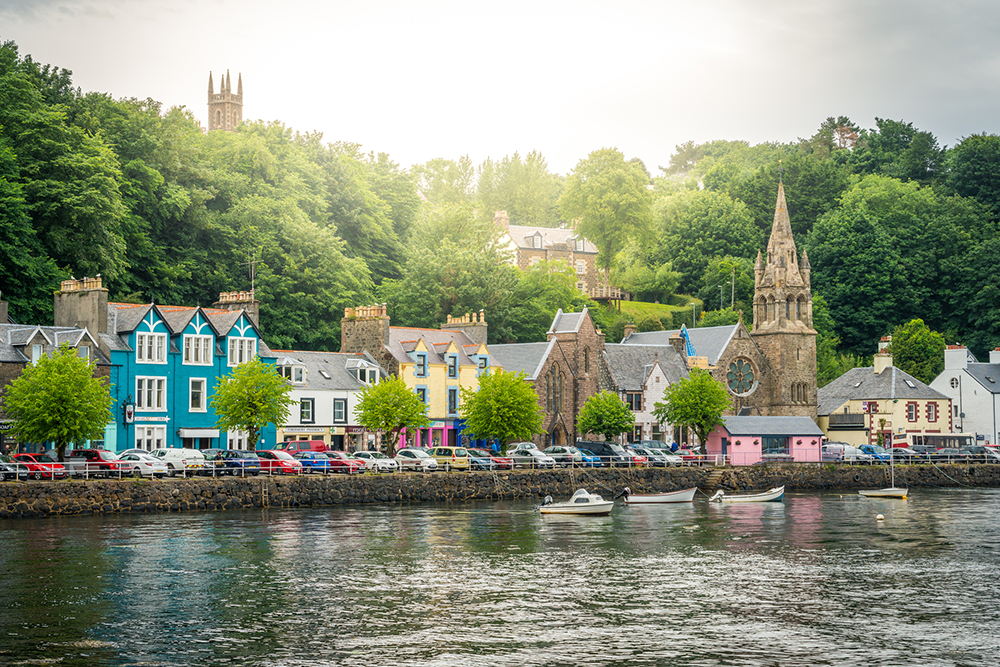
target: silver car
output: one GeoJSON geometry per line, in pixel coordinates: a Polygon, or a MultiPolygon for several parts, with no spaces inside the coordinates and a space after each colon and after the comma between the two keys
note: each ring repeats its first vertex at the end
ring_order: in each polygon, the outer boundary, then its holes
{"type": "Polygon", "coordinates": [[[395,457],[395,460],[401,471],[410,470],[414,470],[420,472],[432,472],[438,470],[439,465],[435,459],[429,455],[426,450],[414,448],[399,449],[395,457]]]}
{"type": "Polygon", "coordinates": [[[396,472],[399,467],[397,461],[377,451],[357,451],[353,453],[353,457],[365,461],[367,470],[373,470],[377,473],[382,472],[396,472]]]}
{"type": "Polygon", "coordinates": [[[520,448],[508,453],[507,456],[513,459],[515,467],[534,468],[554,468],[556,464],[555,459],[545,454],[536,448],[520,448]]]}
{"type": "Polygon", "coordinates": [[[166,463],[160,459],[147,453],[132,452],[123,454],[118,458],[121,463],[121,472],[122,476],[131,474],[136,477],[144,476],[155,477],[165,477],[169,471],[166,463]]]}

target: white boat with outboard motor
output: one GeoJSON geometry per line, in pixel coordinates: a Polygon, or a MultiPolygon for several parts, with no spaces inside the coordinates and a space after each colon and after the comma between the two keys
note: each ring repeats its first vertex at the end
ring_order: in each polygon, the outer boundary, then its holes
{"type": "Polygon", "coordinates": [[[625,487],[621,494],[626,504],[659,504],[692,502],[697,491],[697,487],[675,491],[649,494],[633,494],[629,487],[625,487]]]}
{"type": "Polygon", "coordinates": [[[597,515],[609,515],[615,505],[614,501],[604,500],[602,496],[590,493],[585,489],[578,489],[567,502],[553,502],[551,496],[547,496],[538,508],[541,514],[597,515]]]}
{"type": "Polygon", "coordinates": [[[881,489],[859,490],[859,494],[866,497],[881,498],[907,499],[908,489],[895,487],[894,464],[895,457],[890,451],[890,466],[891,476],[890,487],[881,489]]]}
{"type": "Polygon", "coordinates": [[[749,494],[726,495],[723,490],[719,490],[709,501],[733,503],[760,502],[782,502],[785,487],[781,486],[769,490],[765,492],[749,494]]]}

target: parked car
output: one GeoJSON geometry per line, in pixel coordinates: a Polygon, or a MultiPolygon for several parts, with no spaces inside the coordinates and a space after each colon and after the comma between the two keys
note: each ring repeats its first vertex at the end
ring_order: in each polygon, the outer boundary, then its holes
{"type": "Polygon", "coordinates": [[[37,480],[46,479],[63,479],[67,477],[68,473],[63,465],[47,455],[43,454],[37,454],[23,453],[18,454],[13,457],[16,462],[27,467],[27,471],[30,477],[37,480]]]}
{"type": "Polygon", "coordinates": [[[584,449],[578,448],[581,454],[581,465],[585,467],[603,467],[600,457],[588,449],[584,449]]]}
{"type": "Polygon", "coordinates": [[[980,445],[976,445],[965,448],[976,461],[987,463],[1000,463],[1000,455],[993,448],[980,445]]]}
{"type": "Polygon", "coordinates": [[[322,440],[287,440],[276,444],[273,450],[281,450],[293,455],[299,451],[315,451],[324,452],[328,450],[328,446],[326,442],[322,440]]]}
{"type": "Polygon", "coordinates": [[[872,456],[862,451],[858,448],[843,442],[829,442],[825,446],[829,452],[841,452],[841,460],[856,463],[870,463],[874,460],[872,456]]]}
{"type": "MultiPolygon", "coordinates": [[[[292,455],[295,460],[301,464],[303,473],[313,473],[330,474],[334,472],[335,462],[325,452],[306,450],[301,450],[296,452],[292,455]]],[[[346,466],[350,468],[349,472],[359,472],[360,468],[355,461],[350,461],[346,464],[336,464],[341,467],[346,466]]]]}
{"type": "Polygon", "coordinates": [[[124,454],[119,456],[119,461],[121,464],[121,473],[124,475],[131,474],[136,477],[144,476],[155,477],[165,477],[169,472],[166,464],[160,459],[145,452],[139,453],[134,452],[124,454]]]}
{"type": "Polygon", "coordinates": [[[426,450],[414,448],[404,448],[397,451],[395,459],[399,466],[401,471],[409,469],[421,472],[432,472],[438,470],[439,466],[437,462],[426,450]]]}
{"type": "Polygon", "coordinates": [[[890,452],[891,455],[894,461],[900,463],[914,463],[928,460],[928,455],[920,453],[913,449],[905,447],[893,447],[890,452]]]}
{"type": "Polygon", "coordinates": [[[468,450],[463,447],[446,446],[433,448],[428,452],[445,471],[456,470],[467,470],[471,469],[472,465],[468,450]]]}
{"type": "Polygon", "coordinates": [[[680,467],[684,465],[684,461],[683,457],[675,453],[669,449],[651,448],[646,448],[657,453],[664,458],[668,466],[680,467]]]}
{"type": "Polygon", "coordinates": [[[547,448],[541,451],[555,460],[557,466],[566,467],[570,467],[582,462],[582,455],[576,447],[568,446],[562,446],[556,445],[547,448]]]}
{"type": "Polygon", "coordinates": [[[860,446],[858,449],[871,456],[873,460],[889,463],[891,455],[887,449],[879,445],[864,444],[860,446]]]}
{"type": "Polygon", "coordinates": [[[515,466],[525,468],[554,468],[556,465],[556,460],[546,454],[536,448],[530,448],[516,449],[512,452],[508,451],[508,455],[514,462],[515,466]]]}
{"type": "Polygon", "coordinates": [[[117,454],[104,449],[74,449],[64,456],[64,465],[71,476],[102,477],[119,476],[123,470],[129,470],[119,462],[117,454]]]}
{"type": "Polygon", "coordinates": [[[201,473],[205,467],[205,457],[202,451],[188,448],[161,448],[152,450],[149,453],[163,461],[167,465],[168,475],[172,477],[178,474],[190,474],[201,473]]]}
{"type": "Polygon", "coordinates": [[[0,454],[0,481],[4,481],[18,479],[23,481],[28,479],[29,475],[28,469],[24,464],[17,461],[10,456],[5,454],[0,454]]]}
{"type": "Polygon", "coordinates": [[[491,471],[497,469],[497,465],[489,454],[483,455],[478,453],[474,450],[467,447],[470,459],[470,469],[475,470],[484,470],[491,471]]]}
{"type": "Polygon", "coordinates": [[[514,450],[519,449],[538,449],[537,445],[533,442],[527,441],[521,441],[523,442],[512,443],[508,445],[507,449],[508,453],[514,450]]]}
{"type": "Polygon", "coordinates": [[[377,472],[396,472],[399,466],[395,460],[377,451],[358,451],[353,454],[354,458],[362,460],[366,462],[366,467],[377,472]]]}
{"type": "Polygon", "coordinates": [[[359,459],[355,459],[351,457],[345,452],[337,450],[327,450],[325,454],[331,462],[332,472],[342,472],[348,474],[359,474],[364,472],[366,468],[365,464],[359,459]]]}
{"type": "Polygon", "coordinates": [[[838,462],[843,461],[844,455],[843,449],[837,446],[831,447],[825,444],[821,447],[821,459],[825,462],[838,462]]]}
{"type": "Polygon", "coordinates": [[[935,454],[935,459],[940,461],[965,463],[972,458],[972,453],[963,448],[940,448],[935,454]]]}
{"type": "Polygon", "coordinates": [[[205,470],[215,475],[227,475],[240,476],[251,475],[255,476],[260,474],[262,468],[259,457],[254,451],[235,449],[226,449],[213,448],[201,450],[205,458],[205,470]]]}
{"type": "Polygon", "coordinates": [[[303,464],[286,451],[282,450],[260,450],[256,452],[259,458],[262,472],[273,475],[278,474],[299,474],[303,472],[303,464]]]}
{"type": "Polygon", "coordinates": [[[633,447],[634,453],[646,458],[649,464],[654,467],[668,467],[672,465],[680,466],[683,465],[683,458],[672,454],[669,454],[664,450],[645,447],[633,447]]]}
{"type": "Polygon", "coordinates": [[[611,467],[633,465],[633,461],[632,456],[628,455],[622,447],[615,443],[596,441],[583,441],[577,440],[576,445],[577,449],[586,448],[594,454],[598,456],[603,463],[611,467]]]}
{"type": "Polygon", "coordinates": [[[513,469],[514,463],[512,458],[503,456],[499,453],[491,450],[479,448],[468,448],[473,455],[480,458],[489,458],[494,464],[496,469],[513,469]]]}

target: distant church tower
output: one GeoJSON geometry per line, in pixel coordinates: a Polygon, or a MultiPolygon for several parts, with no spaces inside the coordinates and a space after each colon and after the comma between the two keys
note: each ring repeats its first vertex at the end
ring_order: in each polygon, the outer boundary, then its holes
{"type": "Polygon", "coordinates": [[[767,248],[766,264],[759,251],[755,266],[755,292],[753,306],[753,328],[750,334],[768,360],[771,370],[766,380],[766,388],[769,395],[762,403],[766,408],[766,414],[817,418],[817,395],[816,332],[812,325],[812,300],[810,282],[810,266],[806,252],[798,259],[785,199],[783,183],[779,183],[773,226],[767,248]]]}
{"type": "Polygon", "coordinates": [[[231,81],[228,70],[221,81],[219,93],[214,93],[214,86],[211,71],[209,76],[208,89],[208,131],[216,130],[233,131],[242,121],[243,96],[241,74],[239,74],[236,94],[232,93],[231,81]]]}

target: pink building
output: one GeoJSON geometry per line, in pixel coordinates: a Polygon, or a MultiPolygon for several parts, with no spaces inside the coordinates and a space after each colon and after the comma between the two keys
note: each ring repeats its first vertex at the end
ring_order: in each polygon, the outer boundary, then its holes
{"type": "Polygon", "coordinates": [[[710,456],[726,456],[735,466],[752,465],[761,462],[794,461],[799,462],[820,462],[823,432],[810,417],[742,416],[724,417],[724,424],[717,426],[709,435],[705,452],[710,456]]]}

